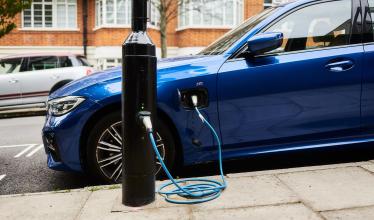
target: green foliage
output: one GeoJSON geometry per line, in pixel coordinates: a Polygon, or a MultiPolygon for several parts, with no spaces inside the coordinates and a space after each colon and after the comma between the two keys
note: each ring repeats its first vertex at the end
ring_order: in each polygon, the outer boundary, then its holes
{"type": "Polygon", "coordinates": [[[31,3],[32,0],[0,0],[0,38],[7,34],[11,31],[17,26],[14,22],[14,20],[15,16],[23,10],[30,7],[31,3]]]}

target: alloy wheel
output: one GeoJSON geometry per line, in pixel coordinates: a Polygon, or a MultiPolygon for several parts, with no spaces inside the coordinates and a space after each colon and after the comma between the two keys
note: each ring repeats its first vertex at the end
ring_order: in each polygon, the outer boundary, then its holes
{"type": "MultiPolygon", "coordinates": [[[[122,121],[113,124],[103,131],[100,137],[96,147],[96,161],[102,173],[111,181],[117,183],[121,181],[122,169],[122,142],[121,129],[122,121]]],[[[163,159],[165,158],[165,147],[164,142],[162,138],[159,133],[155,133],[157,147],[163,159]]],[[[156,175],[161,169],[161,164],[156,157],[156,175]]]]}

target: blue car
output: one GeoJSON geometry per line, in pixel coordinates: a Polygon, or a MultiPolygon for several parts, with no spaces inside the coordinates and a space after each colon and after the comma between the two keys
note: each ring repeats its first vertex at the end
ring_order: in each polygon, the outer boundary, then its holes
{"type": "MultiPolygon", "coordinates": [[[[157,78],[158,101],[157,145],[168,166],[189,165],[217,160],[216,143],[209,129],[203,125],[191,107],[190,97],[197,94],[202,112],[219,133],[223,144],[223,159],[234,159],[263,154],[321,148],[374,141],[374,46],[372,17],[374,0],[301,0],[292,3],[270,8],[251,18],[216,41],[197,55],[159,60],[157,78]]],[[[87,172],[107,182],[118,182],[122,173],[121,139],[121,68],[113,68],[75,81],[54,92],[49,98],[47,119],[43,131],[43,138],[48,156],[48,166],[53,169],[87,172]]]]}

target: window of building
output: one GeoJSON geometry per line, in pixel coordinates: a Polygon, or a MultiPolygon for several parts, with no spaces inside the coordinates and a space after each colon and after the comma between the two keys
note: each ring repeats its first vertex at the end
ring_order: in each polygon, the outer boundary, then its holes
{"type": "Polygon", "coordinates": [[[243,10],[244,12],[243,0],[192,0],[190,1],[184,1],[179,5],[178,14],[178,24],[179,28],[190,27],[231,27],[240,24],[243,20],[243,10]]]}
{"type": "Polygon", "coordinates": [[[114,58],[108,58],[104,59],[98,59],[98,67],[100,70],[104,70],[115,67],[120,66],[122,63],[122,59],[114,58]]]}
{"type": "Polygon", "coordinates": [[[23,11],[23,28],[47,28],[68,29],[77,28],[77,0],[33,0],[30,8],[23,11]]]}
{"type": "MultiPolygon", "coordinates": [[[[96,27],[102,27],[131,26],[131,13],[132,9],[131,0],[95,0],[95,23],[96,27]]],[[[151,14],[149,15],[150,19],[150,24],[158,27],[159,19],[159,13],[157,9],[155,4],[151,4],[150,10],[151,14]]],[[[160,1],[158,0],[152,0],[155,1],[160,1]]]]}
{"type": "Polygon", "coordinates": [[[266,32],[282,32],[284,35],[283,45],[274,52],[286,52],[320,48],[345,45],[349,44],[349,42],[351,31],[351,0],[341,0],[339,1],[327,2],[313,5],[303,8],[287,16],[268,29],[266,32]]]}
{"type": "Polygon", "coordinates": [[[151,7],[150,5],[150,10],[148,12],[151,14],[148,14],[149,20],[149,24],[156,27],[159,27],[160,23],[160,14],[157,7],[159,6],[160,2],[160,0],[152,0],[151,7]]]}

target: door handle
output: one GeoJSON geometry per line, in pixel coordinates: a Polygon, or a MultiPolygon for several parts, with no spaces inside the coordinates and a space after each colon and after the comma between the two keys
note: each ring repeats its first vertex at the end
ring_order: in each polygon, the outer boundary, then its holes
{"type": "Polygon", "coordinates": [[[12,79],[8,81],[9,83],[13,84],[18,83],[18,80],[14,79],[12,79]]]}
{"type": "Polygon", "coordinates": [[[332,62],[326,65],[326,69],[333,72],[341,72],[349,70],[353,68],[354,66],[354,62],[350,60],[346,60],[342,61],[332,62]]]}

